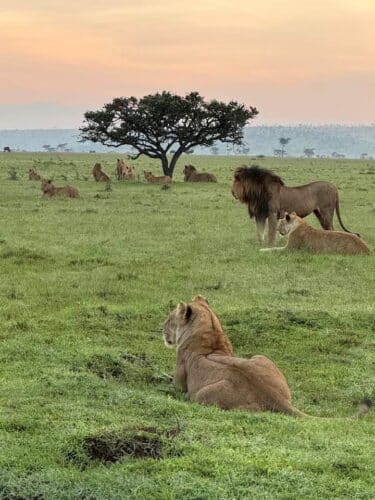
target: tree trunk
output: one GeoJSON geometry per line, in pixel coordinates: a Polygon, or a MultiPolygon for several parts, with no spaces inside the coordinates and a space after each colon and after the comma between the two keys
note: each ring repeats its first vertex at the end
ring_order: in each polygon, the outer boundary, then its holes
{"type": "Polygon", "coordinates": [[[177,162],[182,153],[182,151],[180,152],[176,152],[172,157],[170,162],[169,164],[168,159],[166,155],[161,158],[162,163],[162,167],[164,175],[169,175],[172,179],[174,171],[177,162]]]}
{"type": "Polygon", "coordinates": [[[169,164],[168,159],[166,155],[165,155],[161,157],[162,166],[163,174],[166,175],[171,175],[167,172],[169,172],[169,164]]]}

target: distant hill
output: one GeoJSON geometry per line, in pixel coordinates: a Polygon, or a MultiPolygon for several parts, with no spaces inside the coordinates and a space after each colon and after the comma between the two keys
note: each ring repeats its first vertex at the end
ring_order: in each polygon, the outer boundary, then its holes
{"type": "MultiPolygon", "coordinates": [[[[279,137],[289,137],[291,142],[286,146],[287,156],[302,156],[305,148],[313,148],[316,155],[331,156],[333,152],[351,158],[358,158],[364,153],[371,157],[375,157],[375,125],[361,126],[341,126],[337,125],[321,126],[310,126],[306,125],[292,126],[250,126],[245,129],[245,140],[249,150],[248,155],[273,155],[275,150],[280,148],[279,137]]],[[[7,145],[13,150],[26,151],[45,151],[43,145],[48,145],[52,148],[65,144],[60,150],[66,149],[75,152],[87,152],[91,151],[100,152],[117,151],[123,153],[129,151],[128,147],[116,148],[108,148],[98,144],[78,142],[79,134],[77,130],[71,129],[62,129],[36,130],[0,130],[0,151],[7,145]]],[[[240,154],[240,149],[218,143],[218,154],[240,154]]],[[[210,154],[212,150],[205,148],[196,148],[195,152],[201,154],[210,154]]]]}

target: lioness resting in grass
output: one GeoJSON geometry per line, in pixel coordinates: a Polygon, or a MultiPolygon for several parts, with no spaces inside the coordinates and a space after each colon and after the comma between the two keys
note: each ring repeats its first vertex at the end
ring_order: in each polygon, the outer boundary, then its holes
{"type": "Polygon", "coordinates": [[[150,171],[144,171],[144,176],[145,180],[149,183],[162,184],[168,184],[172,182],[172,180],[170,176],[154,176],[154,174],[150,171]]]}
{"type": "Polygon", "coordinates": [[[59,196],[64,196],[74,198],[79,197],[79,190],[74,187],[68,185],[63,187],[55,187],[51,180],[43,180],[41,187],[43,195],[50,197],[59,196]]]}
{"type": "MultiPolygon", "coordinates": [[[[307,416],[293,405],[290,389],[284,376],[274,363],[264,356],[258,355],[245,359],[234,357],[232,347],[229,340],[223,332],[220,322],[203,297],[197,295],[190,304],[180,303],[169,316],[164,325],[164,340],[167,347],[177,347],[177,364],[174,381],[188,396],[191,401],[209,405],[214,405],[227,410],[237,409],[251,411],[272,411],[294,416],[307,416]]],[[[367,400],[362,403],[357,416],[362,416],[371,407],[371,402],[367,400]]]]}
{"type": "Polygon", "coordinates": [[[284,219],[280,220],[279,231],[281,235],[288,235],[288,241],[286,247],[277,247],[261,249],[261,251],[283,251],[306,250],[319,253],[337,253],[347,255],[369,254],[369,249],[366,243],[358,236],[354,234],[341,231],[326,231],[312,227],[294,212],[290,214],[286,213],[284,219]]]}
{"type": "Polygon", "coordinates": [[[29,180],[39,181],[43,179],[42,178],[40,174],[33,168],[30,168],[28,172],[29,180]]]}

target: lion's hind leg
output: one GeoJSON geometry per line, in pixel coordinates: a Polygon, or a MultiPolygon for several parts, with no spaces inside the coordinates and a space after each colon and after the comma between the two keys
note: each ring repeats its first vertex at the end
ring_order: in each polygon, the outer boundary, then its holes
{"type": "Polygon", "coordinates": [[[199,390],[191,399],[196,402],[207,405],[214,405],[219,407],[223,409],[230,409],[236,407],[234,399],[236,398],[236,393],[235,389],[233,385],[229,380],[224,379],[217,382],[208,385],[199,390]]]}

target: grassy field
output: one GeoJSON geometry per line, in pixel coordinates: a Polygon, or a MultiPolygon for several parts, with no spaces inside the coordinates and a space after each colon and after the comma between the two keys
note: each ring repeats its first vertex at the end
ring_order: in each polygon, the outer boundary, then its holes
{"type": "MultiPolygon", "coordinates": [[[[189,161],[218,175],[218,184],[183,184],[181,160],[171,190],[148,184],[112,182],[111,191],[93,181],[90,170],[97,159],[113,177],[116,156],[105,155],[0,154],[0,278],[1,344],[0,497],[4,499],[259,499],[375,498],[375,467],[374,454],[375,410],[360,421],[349,419],[362,396],[375,397],[374,254],[369,257],[317,256],[309,254],[280,255],[260,253],[254,223],[249,224],[246,208],[231,198],[230,187],[233,168],[245,162],[243,158],[189,157],[189,161]],[[296,407],[321,419],[299,419],[268,413],[227,412],[190,403],[168,382],[175,365],[174,351],[164,349],[160,328],[171,306],[198,293],[205,295],[219,317],[238,355],[247,357],[257,353],[269,356],[284,372],[293,391],[296,407]],[[33,166],[60,185],[70,183],[80,188],[80,199],[45,200],[41,197],[40,183],[27,180],[27,169],[33,166]]],[[[319,160],[263,159],[256,163],[274,168],[290,186],[317,179],[332,180],[340,189],[342,218],[347,226],[363,235],[373,250],[375,243],[375,162],[319,160]]],[[[159,165],[145,158],[134,163],[139,174],[146,168],[160,173],[159,165]]]]}

